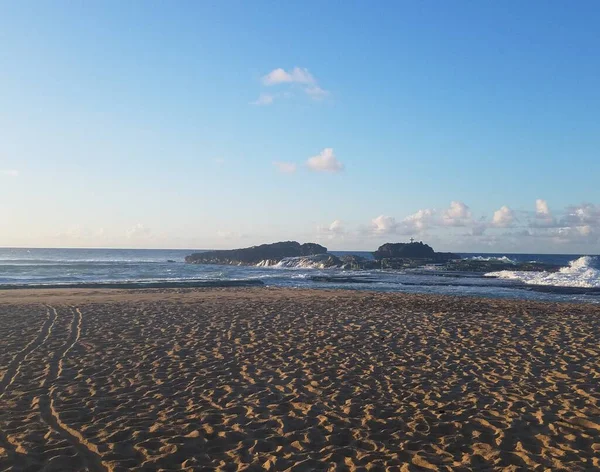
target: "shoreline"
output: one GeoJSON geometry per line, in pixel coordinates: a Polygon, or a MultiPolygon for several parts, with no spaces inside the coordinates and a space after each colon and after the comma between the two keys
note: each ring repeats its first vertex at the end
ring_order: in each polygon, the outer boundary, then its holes
{"type": "Polygon", "coordinates": [[[377,291],[366,289],[281,287],[263,285],[251,286],[230,286],[173,287],[168,286],[154,287],[88,287],[57,287],[0,289],[0,304],[32,304],[45,303],[41,300],[48,297],[53,300],[69,300],[80,303],[91,303],[95,300],[100,301],[129,301],[133,299],[144,299],[193,302],[197,298],[209,298],[218,297],[238,299],[247,296],[264,296],[267,300],[281,296],[291,298],[308,296],[319,298],[381,299],[386,301],[409,302],[426,305],[463,302],[475,304],[482,303],[536,306],[538,304],[541,308],[558,307],[588,308],[600,311],[600,304],[592,302],[559,300],[553,301],[515,298],[486,297],[471,295],[456,295],[377,291]]]}

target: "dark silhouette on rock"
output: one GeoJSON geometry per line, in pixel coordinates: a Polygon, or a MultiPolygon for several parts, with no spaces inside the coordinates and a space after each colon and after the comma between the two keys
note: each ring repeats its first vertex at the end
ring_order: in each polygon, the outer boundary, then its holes
{"type": "Polygon", "coordinates": [[[327,253],[327,248],[315,243],[309,243],[301,244],[295,241],[287,241],[260,245],[247,248],[228,250],[218,250],[199,253],[195,253],[185,258],[186,263],[205,264],[250,265],[256,265],[263,261],[268,261],[272,263],[278,262],[285,258],[292,257],[310,256],[327,253]]]}

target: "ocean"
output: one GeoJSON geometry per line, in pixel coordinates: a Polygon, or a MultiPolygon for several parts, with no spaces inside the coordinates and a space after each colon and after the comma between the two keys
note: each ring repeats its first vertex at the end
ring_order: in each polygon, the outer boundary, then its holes
{"type": "MultiPolygon", "coordinates": [[[[459,254],[464,258],[497,259],[505,262],[506,270],[492,274],[445,271],[436,266],[410,270],[365,270],[357,271],[291,266],[284,264],[272,267],[247,267],[185,264],[184,257],[198,250],[97,249],[48,249],[0,248],[0,288],[95,286],[191,286],[240,284],[263,284],[267,286],[326,289],[344,289],[415,293],[460,295],[519,299],[600,303],[600,256],[531,254],[459,254]],[[512,262],[536,261],[564,266],[558,273],[536,272],[520,272],[511,270],[512,262]]],[[[331,251],[334,255],[354,254],[369,258],[371,253],[346,251],[342,252],[331,251]]]]}

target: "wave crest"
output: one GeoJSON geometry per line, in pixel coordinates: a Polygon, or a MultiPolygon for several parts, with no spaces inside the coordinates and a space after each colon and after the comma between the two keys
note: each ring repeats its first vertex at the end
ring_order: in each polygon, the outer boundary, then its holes
{"type": "Polygon", "coordinates": [[[490,261],[497,262],[501,262],[509,264],[517,264],[517,262],[516,261],[511,259],[506,256],[499,257],[493,256],[488,257],[480,256],[474,256],[467,259],[469,260],[480,261],[484,261],[488,262],[490,261]]]}
{"type": "Polygon", "coordinates": [[[256,267],[270,267],[277,268],[300,269],[322,269],[331,268],[339,266],[340,261],[337,257],[327,254],[317,254],[319,255],[292,257],[285,258],[280,261],[264,260],[258,263],[256,267]]]}
{"type": "Polygon", "coordinates": [[[558,272],[532,272],[504,270],[495,272],[485,273],[486,276],[519,281],[531,285],[544,285],[568,287],[600,288],[600,257],[596,256],[584,256],[570,262],[569,266],[561,268],[558,272]]]}

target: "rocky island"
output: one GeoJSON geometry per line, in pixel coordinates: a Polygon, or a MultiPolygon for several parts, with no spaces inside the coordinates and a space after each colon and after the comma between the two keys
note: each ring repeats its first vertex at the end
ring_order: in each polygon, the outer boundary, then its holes
{"type": "Polygon", "coordinates": [[[285,241],[231,250],[217,250],[195,253],[185,257],[185,262],[195,264],[210,264],[265,267],[329,269],[328,268],[351,270],[389,269],[395,270],[412,269],[435,264],[448,271],[463,272],[491,272],[506,269],[525,271],[556,271],[561,267],[535,262],[513,262],[495,258],[483,259],[461,259],[460,255],[448,252],[437,252],[430,246],[422,242],[396,243],[385,243],[372,253],[373,259],[354,255],[339,256],[329,253],[327,248],[317,243],[300,243],[296,241],[285,241]]]}
{"type": "Polygon", "coordinates": [[[379,247],[373,254],[374,258],[378,263],[381,268],[399,269],[406,268],[413,268],[429,264],[444,263],[454,260],[458,260],[462,257],[456,254],[441,252],[435,252],[432,247],[422,242],[412,242],[408,243],[387,243],[379,247]]]}
{"type": "Polygon", "coordinates": [[[196,264],[249,265],[264,267],[272,266],[289,267],[359,269],[392,268],[396,269],[420,266],[431,263],[438,263],[461,258],[457,255],[449,253],[437,253],[429,246],[421,242],[401,243],[388,243],[381,246],[373,254],[373,259],[353,255],[337,256],[327,252],[327,248],[315,243],[307,243],[301,244],[295,241],[287,241],[230,250],[219,250],[195,253],[185,258],[185,262],[196,264]]]}
{"type": "Polygon", "coordinates": [[[294,257],[302,257],[319,255],[327,253],[327,248],[315,243],[309,243],[301,244],[295,241],[287,241],[270,244],[264,244],[245,248],[229,250],[217,250],[191,254],[185,258],[186,263],[204,264],[245,265],[261,265],[266,266],[276,264],[285,258],[294,257]]]}

